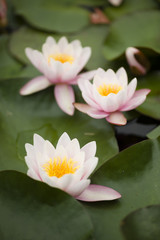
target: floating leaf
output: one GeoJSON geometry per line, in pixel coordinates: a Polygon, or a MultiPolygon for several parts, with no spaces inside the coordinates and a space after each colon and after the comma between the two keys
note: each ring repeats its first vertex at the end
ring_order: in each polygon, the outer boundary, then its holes
{"type": "Polygon", "coordinates": [[[1,214],[0,227],[0,239],[14,239],[18,240],[27,239],[33,240],[37,239],[41,240],[48,239],[60,240],[69,239],[79,240],[83,239],[86,240],[91,239],[92,233],[92,224],[86,212],[80,203],[67,194],[57,189],[52,188],[43,183],[34,180],[21,173],[13,171],[5,171],[0,173],[0,210],[1,214]]]}
{"type": "Polygon", "coordinates": [[[20,2],[18,1],[20,0],[12,0],[16,13],[21,16],[30,24],[34,27],[41,30],[54,32],[54,31],[66,33],[69,32],[73,32],[81,30],[83,28],[88,25],[89,21],[89,14],[87,10],[82,8],[79,6],[75,6],[69,1],[45,0],[36,0],[32,1],[24,0],[20,2]]]}
{"type": "Polygon", "coordinates": [[[22,65],[12,58],[9,53],[7,47],[8,40],[8,36],[6,35],[4,35],[0,37],[0,69],[0,79],[4,79],[11,78],[15,77],[20,71],[22,67],[22,65]]]}
{"type": "Polygon", "coordinates": [[[140,0],[142,1],[136,0],[126,0],[128,1],[123,1],[121,5],[117,7],[111,6],[104,9],[106,10],[104,10],[106,14],[109,19],[113,20],[118,18],[124,15],[133,13],[134,12],[146,10],[156,9],[158,4],[152,0],[140,0]]]}
{"type": "Polygon", "coordinates": [[[127,15],[121,18],[116,21],[111,25],[109,34],[106,40],[104,48],[104,54],[107,60],[112,60],[116,58],[117,58],[124,53],[127,47],[140,47],[149,48],[159,53],[160,53],[160,41],[157,41],[160,37],[159,27],[160,17],[159,11],[154,10],[152,11],[148,11],[138,12],[131,15],[127,15]],[[146,20],[147,18],[147,22],[150,24],[146,24],[146,20]]]}
{"type": "Polygon", "coordinates": [[[138,82],[138,88],[147,88],[151,89],[151,91],[149,95],[147,97],[146,101],[136,109],[140,112],[148,116],[156,119],[160,119],[160,74],[159,72],[155,72],[148,75],[142,79],[138,82]]]}
{"type": "Polygon", "coordinates": [[[103,165],[100,169],[96,171],[92,178],[92,182],[110,187],[116,190],[122,194],[122,198],[117,201],[90,204],[84,203],[84,205],[88,211],[94,225],[94,233],[95,239],[104,240],[108,239],[113,240],[123,240],[123,237],[120,231],[120,222],[126,215],[135,210],[146,206],[156,204],[160,204],[160,173],[160,138],[157,140],[146,140],[131,147],[121,152],[116,156],[103,165]]]}
{"type": "Polygon", "coordinates": [[[97,26],[91,26],[77,34],[73,35],[73,38],[71,35],[71,39],[78,39],[81,41],[82,41],[83,46],[90,46],[92,50],[92,54],[90,59],[86,66],[89,70],[96,69],[100,67],[103,68],[107,69],[108,65],[107,61],[106,60],[103,55],[103,44],[106,37],[108,33],[108,26],[104,25],[101,25],[97,26]]]}
{"type": "Polygon", "coordinates": [[[160,136],[160,126],[157,127],[149,133],[147,135],[148,138],[153,139],[154,139],[160,136]]]}
{"type": "MultiPolygon", "coordinates": [[[[59,109],[54,99],[53,92],[53,87],[32,95],[24,97],[19,95],[19,89],[25,84],[26,80],[22,79],[16,79],[16,81],[7,80],[0,83],[0,107],[1,119],[0,130],[1,134],[0,143],[0,170],[11,169],[26,172],[27,168],[23,158],[25,154],[24,147],[25,140],[31,142],[32,144],[33,134],[38,131],[46,139],[50,138],[51,134],[53,135],[52,142],[55,145],[61,134],[66,131],[70,136],[72,138],[76,138],[80,141],[81,147],[87,143],[95,140],[97,143],[97,155],[99,158],[99,166],[116,154],[119,151],[112,127],[104,120],[96,120],[78,112],[72,117],[65,114],[59,109]],[[51,133],[49,133],[50,129],[51,133]]],[[[76,97],[79,93],[77,90],[76,97]]]]}
{"type": "Polygon", "coordinates": [[[126,240],[159,240],[160,234],[160,205],[154,205],[144,208],[140,209],[130,214],[123,220],[122,225],[122,229],[124,236],[126,240]]]}

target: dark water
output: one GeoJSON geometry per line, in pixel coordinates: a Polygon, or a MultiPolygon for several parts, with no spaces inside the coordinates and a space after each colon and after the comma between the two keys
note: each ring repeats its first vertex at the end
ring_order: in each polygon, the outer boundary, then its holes
{"type": "Polygon", "coordinates": [[[144,116],[141,116],[137,118],[128,122],[127,125],[123,126],[115,126],[115,130],[116,136],[118,143],[120,151],[134,144],[144,140],[147,139],[146,135],[155,128],[159,125],[160,125],[160,121],[144,116]]]}

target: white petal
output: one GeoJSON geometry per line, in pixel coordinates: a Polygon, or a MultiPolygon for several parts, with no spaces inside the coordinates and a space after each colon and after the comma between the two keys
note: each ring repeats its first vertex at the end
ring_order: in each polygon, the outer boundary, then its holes
{"type": "Polygon", "coordinates": [[[120,85],[125,86],[128,84],[128,79],[127,74],[124,68],[122,66],[121,69],[120,67],[116,73],[118,79],[120,83],[120,85]]]}
{"type": "Polygon", "coordinates": [[[85,179],[87,179],[89,177],[96,167],[98,163],[98,158],[97,157],[93,157],[89,159],[84,163],[84,174],[82,178],[85,179]]]}
{"type": "Polygon", "coordinates": [[[71,195],[75,197],[79,195],[87,188],[90,183],[90,180],[81,180],[80,182],[74,183],[70,186],[69,187],[67,190],[67,192],[71,195]]]}
{"type": "Polygon", "coordinates": [[[91,184],[90,186],[83,191],[81,195],[77,196],[76,199],[83,201],[92,202],[99,201],[112,200],[121,198],[121,194],[116,191],[110,188],[103,186],[99,185],[95,185],[91,184]]]}
{"type": "Polygon", "coordinates": [[[40,135],[36,134],[34,134],[33,139],[35,150],[36,151],[42,152],[43,146],[44,148],[45,141],[40,135]]]}
{"type": "Polygon", "coordinates": [[[81,148],[82,149],[80,150],[85,152],[85,159],[86,161],[91,158],[95,156],[96,152],[96,143],[97,142],[94,141],[90,142],[85,145],[81,148]]]}
{"type": "Polygon", "coordinates": [[[54,89],[54,93],[57,103],[62,110],[69,115],[73,115],[74,113],[74,108],[73,104],[75,101],[75,97],[73,89],[71,86],[64,84],[58,84],[60,85],[56,85],[54,89]]]}
{"type": "Polygon", "coordinates": [[[137,80],[135,77],[129,84],[127,88],[127,101],[131,99],[135,92],[137,85],[137,80]]]}
{"type": "Polygon", "coordinates": [[[57,146],[55,147],[63,146],[64,148],[68,146],[69,143],[70,145],[71,140],[69,136],[65,131],[60,137],[57,143],[57,146]]]}
{"type": "Polygon", "coordinates": [[[90,47],[87,47],[83,48],[83,50],[81,56],[79,57],[78,64],[79,68],[78,66],[78,72],[77,73],[81,71],[88,61],[91,55],[91,48],[90,47]]]}
{"type": "Polygon", "coordinates": [[[62,53],[64,50],[68,45],[68,41],[66,37],[61,37],[58,42],[59,48],[62,53]]]}
{"type": "Polygon", "coordinates": [[[50,47],[54,45],[55,43],[56,45],[56,42],[54,38],[50,36],[48,36],[46,40],[46,42],[50,47]]]}
{"type": "Polygon", "coordinates": [[[39,76],[35,78],[34,78],[31,80],[20,89],[20,94],[23,95],[29,95],[42,90],[47,88],[48,87],[52,85],[45,76],[39,76]]]}
{"type": "Polygon", "coordinates": [[[74,158],[75,155],[80,152],[80,147],[79,143],[77,139],[73,139],[73,140],[69,142],[66,146],[66,148],[68,155],[70,158],[74,158]]]}

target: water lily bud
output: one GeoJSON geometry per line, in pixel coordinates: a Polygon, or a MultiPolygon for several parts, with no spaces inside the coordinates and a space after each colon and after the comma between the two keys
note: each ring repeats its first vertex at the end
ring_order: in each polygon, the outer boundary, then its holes
{"type": "Polygon", "coordinates": [[[124,0],[108,0],[111,4],[115,6],[119,6],[122,2],[124,0]]]}
{"type": "Polygon", "coordinates": [[[147,58],[146,57],[139,49],[131,47],[128,47],[125,52],[126,58],[132,72],[136,75],[145,75],[148,71],[150,67],[150,64],[147,58]]]}
{"type": "Polygon", "coordinates": [[[90,19],[93,24],[108,24],[110,21],[106,16],[99,8],[95,8],[93,13],[90,14],[90,19]]]}

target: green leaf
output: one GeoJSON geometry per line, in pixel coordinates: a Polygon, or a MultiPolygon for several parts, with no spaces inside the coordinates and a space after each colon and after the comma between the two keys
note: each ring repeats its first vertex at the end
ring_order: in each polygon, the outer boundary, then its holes
{"type": "Polygon", "coordinates": [[[157,140],[147,140],[133,146],[121,152],[116,156],[103,165],[100,169],[96,171],[92,178],[92,183],[94,183],[110,187],[116,190],[122,194],[122,198],[116,201],[97,203],[90,204],[84,203],[84,205],[88,211],[94,225],[94,233],[95,239],[104,240],[108,239],[111,240],[124,240],[120,231],[120,223],[123,218],[132,211],[150,205],[156,204],[160,204],[160,173],[160,138],[157,140]]]}
{"type": "Polygon", "coordinates": [[[151,139],[154,139],[160,136],[160,126],[157,127],[153,130],[147,134],[147,137],[151,139]]]}
{"type": "Polygon", "coordinates": [[[123,220],[122,225],[122,229],[124,236],[126,240],[159,240],[160,234],[160,205],[154,205],[144,208],[140,209],[130,214],[123,220]]]}
{"type": "Polygon", "coordinates": [[[139,106],[136,110],[140,111],[139,112],[148,116],[159,120],[160,118],[160,81],[160,74],[159,72],[155,72],[148,75],[140,80],[139,80],[138,84],[138,88],[140,89],[143,88],[147,88],[151,89],[151,91],[147,97],[147,98],[143,104],[139,106]]]}
{"type": "Polygon", "coordinates": [[[155,51],[156,52],[160,53],[160,41],[156,40],[160,38],[159,25],[160,20],[160,16],[159,11],[154,10],[152,11],[147,11],[137,12],[133,14],[127,15],[123,17],[112,23],[109,34],[106,40],[104,48],[104,54],[107,60],[112,60],[116,58],[117,58],[124,53],[127,47],[138,47],[149,48],[155,51]],[[150,24],[146,24],[146,20],[147,18],[147,23],[149,23],[150,24]]]}
{"type": "Polygon", "coordinates": [[[92,224],[87,214],[81,204],[72,197],[58,189],[52,188],[43,183],[34,180],[21,173],[10,171],[5,171],[0,173],[0,210],[1,214],[0,225],[0,239],[7,240],[14,239],[19,240],[26,239],[33,240],[37,239],[42,240],[47,239],[62,240],[66,239],[83,240],[91,239],[92,233],[92,224]]]}
{"type": "MultiPolygon", "coordinates": [[[[82,42],[82,46],[84,47],[86,46],[90,46],[92,50],[92,54],[90,59],[86,66],[87,69],[91,70],[95,69],[99,67],[106,68],[108,63],[107,62],[102,53],[102,49],[103,43],[108,33],[108,27],[106,26],[91,26],[93,25],[89,26],[89,27],[77,34],[69,35],[66,37],[71,41],[77,39],[78,39],[82,42]]],[[[26,47],[30,47],[41,51],[42,45],[50,34],[49,34],[31,29],[26,27],[22,27],[22,28],[12,34],[10,41],[10,50],[15,57],[16,58],[23,63],[27,64],[30,63],[30,62],[26,56],[24,51],[26,47]]],[[[56,34],[52,34],[50,35],[57,40],[62,36],[56,34]]]]}
{"type": "Polygon", "coordinates": [[[70,40],[78,39],[81,41],[83,46],[90,46],[92,50],[92,54],[90,59],[86,66],[87,69],[91,70],[96,69],[100,67],[106,69],[107,69],[108,65],[108,63],[104,57],[103,54],[103,44],[108,33],[109,28],[105,25],[101,25],[97,26],[90,26],[83,31],[70,37],[72,39],[70,40]]]}
{"type": "Polygon", "coordinates": [[[18,1],[20,0],[12,0],[14,7],[17,14],[23,16],[24,19],[35,28],[40,29],[46,31],[54,32],[54,31],[66,33],[69,32],[75,32],[80,30],[89,24],[89,14],[87,10],[77,6],[75,6],[69,2],[64,1],[50,0],[36,0],[32,1],[24,0],[20,2],[18,1]]]}
{"type": "Polygon", "coordinates": [[[149,10],[158,8],[158,4],[156,4],[156,1],[150,0],[140,0],[142,1],[136,0],[126,0],[128,1],[123,1],[121,5],[117,7],[111,6],[104,9],[106,10],[104,10],[106,14],[109,19],[114,20],[123,16],[123,15],[130,14],[134,12],[145,10],[149,10]]]}
{"type": "Polygon", "coordinates": [[[14,78],[20,71],[22,67],[22,65],[12,58],[9,53],[7,48],[8,42],[8,36],[6,35],[4,35],[0,37],[0,79],[14,78]]]}
{"type": "MultiPolygon", "coordinates": [[[[32,143],[33,135],[36,132],[43,135],[44,139],[48,139],[55,145],[63,132],[66,132],[70,135],[71,139],[76,138],[80,141],[81,147],[87,143],[95,140],[97,143],[97,155],[99,158],[98,168],[100,166],[118,152],[118,148],[112,127],[104,119],[98,120],[93,119],[77,111],[73,117],[67,115],[59,109],[54,99],[53,92],[53,87],[29,96],[19,96],[19,89],[29,80],[21,79],[16,79],[16,81],[7,80],[0,83],[0,107],[1,119],[0,130],[1,134],[0,143],[0,170],[16,170],[26,172],[27,168],[24,159],[25,152],[24,145],[26,141],[32,143]]],[[[79,92],[75,89],[76,93],[76,97],[78,97],[79,92]]]]}

